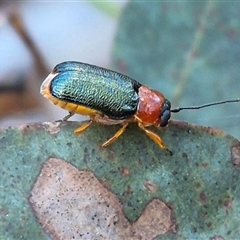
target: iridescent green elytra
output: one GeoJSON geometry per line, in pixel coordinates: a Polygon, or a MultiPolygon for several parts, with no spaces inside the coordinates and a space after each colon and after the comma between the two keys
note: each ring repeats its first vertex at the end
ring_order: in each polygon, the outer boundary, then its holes
{"type": "Polygon", "coordinates": [[[123,119],[136,113],[139,99],[138,94],[138,89],[142,85],[135,80],[116,72],[84,63],[76,62],[65,62],[57,65],[52,71],[57,74],[52,80],[50,87],[51,94],[58,99],[87,107],[101,112],[105,115],[112,119],[123,119]]]}

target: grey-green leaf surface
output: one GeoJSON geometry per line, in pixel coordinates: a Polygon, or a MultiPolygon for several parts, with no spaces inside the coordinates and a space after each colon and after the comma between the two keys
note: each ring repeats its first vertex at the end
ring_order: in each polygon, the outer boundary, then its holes
{"type": "MultiPolygon", "coordinates": [[[[238,140],[218,130],[202,127],[196,127],[186,123],[178,122],[172,122],[167,128],[160,130],[154,129],[162,138],[169,149],[173,152],[172,156],[167,152],[161,149],[134,124],[129,126],[124,134],[113,144],[104,150],[100,145],[115,133],[119,126],[105,126],[94,124],[87,130],[79,136],[74,136],[73,131],[81,123],[69,122],[60,125],[51,123],[38,124],[2,130],[0,134],[1,161],[0,176],[0,196],[1,202],[0,213],[0,238],[7,239],[48,239],[35,217],[29,202],[30,192],[45,162],[52,157],[62,159],[70,163],[80,170],[87,170],[93,173],[99,180],[104,182],[104,186],[116,196],[122,204],[125,217],[133,224],[141,215],[148,203],[154,199],[159,199],[169,206],[172,212],[173,229],[168,231],[161,239],[209,239],[219,235],[225,239],[236,239],[240,234],[239,226],[240,222],[240,174],[239,170],[240,144],[238,140]]],[[[58,224],[64,224],[65,218],[58,224]]]]}

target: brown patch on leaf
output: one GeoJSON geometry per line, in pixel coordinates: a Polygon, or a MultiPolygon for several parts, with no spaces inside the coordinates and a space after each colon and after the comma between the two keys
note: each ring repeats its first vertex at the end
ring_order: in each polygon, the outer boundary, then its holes
{"type": "Polygon", "coordinates": [[[161,234],[165,233],[171,229],[172,222],[171,221],[171,211],[166,205],[166,204],[158,199],[154,199],[148,204],[139,219],[133,224],[133,228],[136,233],[137,240],[138,239],[151,239],[156,237],[161,234]]]}
{"type": "Polygon", "coordinates": [[[24,136],[28,135],[30,131],[39,129],[41,128],[40,125],[34,124],[28,125],[30,124],[24,124],[19,126],[19,130],[20,130],[23,136],[24,136]]]}
{"type": "Polygon", "coordinates": [[[52,158],[45,163],[41,172],[31,192],[31,196],[29,200],[39,221],[47,233],[54,239],[130,239],[152,239],[159,235],[161,235],[172,229],[171,215],[171,211],[164,203],[157,199],[154,200],[148,204],[142,214],[136,222],[130,223],[124,215],[122,211],[122,206],[119,200],[112,192],[108,191],[92,173],[88,171],[80,171],[68,163],[61,160],[52,158]]]}
{"type": "Polygon", "coordinates": [[[43,125],[44,130],[50,133],[50,134],[54,134],[53,135],[58,133],[60,130],[60,126],[61,122],[60,121],[58,122],[44,122],[43,125]]]}
{"type": "Polygon", "coordinates": [[[129,198],[130,197],[132,196],[133,192],[133,191],[130,185],[129,184],[125,187],[127,187],[126,191],[124,191],[123,195],[129,198]]]}
{"type": "Polygon", "coordinates": [[[212,227],[212,222],[207,222],[206,225],[209,229],[210,228],[212,227]]]}
{"type": "Polygon", "coordinates": [[[209,165],[209,163],[205,162],[203,162],[200,166],[204,167],[202,168],[207,168],[209,165]]]}
{"type": "Polygon", "coordinates": [[[207,195],[206,194],[202,192],[201,194],[200,192],[199,199],[202,204],[206,204],[207,200],[207,195]]]}
{"type": "Polygon", "coordinates": [[[9,214],[9,210],[5,208],[0,208],[0,215],[1,217],[5,217],[9,214]]]}
{"type": "Polygon", "coordinates": [[[197,189],[201,188],[202,187],[200,182],[196,182],[195,187],[197,189]]]}
{"type": "Polygon", "coordinates": [[[106,154],[107,159],[110,159],[108,160],[113,161],[116,157],[116,155],[114,151],[109,150],[109,151],[106,152],[107,156],[106,154]]]}
{"type": "Polygon", "coordinates": [[[232,209],[232,207],[233,203],[231,199],[228,199],[224,201],[223,204],[227,209],[232,209]]]}
{"type": "MultiPolygon", "coordinates": [[[[206,128],[207,132],[212,135],[219,136],[224,136],[227,134],[222,131],[216,128],[207,127],[203,127],[206,128]]],[[[200,128],[203,128],[201,125],[200,128]]]]}
{"type": "Polygon", "coordinates": [[[187,163],[188,159],[188,156],[186,152],[184,152],[182,153],[182,157],[187,163]]]}
{"type": "Polygon", "coordinates": [[[119,169],[122,176],[127,176],[131,173],[130,172],[129,168],[125,167],[122,167],[119,169]]]}
{"type": "Polygon", "coordinates": [[[239,169],[240,169],[240,144],[236,145],[231,148],[231,158],[233,165],[239,169]]]}
{"type": "Polygon", "coordinates": [[[144,182],[144,185],[147,190],[152,193],[156,192],[158,188],[156,184],[155,184],[151,181],[148,180],[144,182]]]}

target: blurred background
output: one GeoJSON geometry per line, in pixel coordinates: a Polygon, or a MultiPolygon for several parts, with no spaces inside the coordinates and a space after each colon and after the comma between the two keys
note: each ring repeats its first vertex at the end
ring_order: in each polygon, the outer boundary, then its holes
{"type": "MultiPolygon", "coordinates": [[[[116,2],[89,1],[83,2],[40,2],[0,2],[0,128],[36,122],[59,120],[66,116],[67,112],[53,105],[39,94],[39,89],[42,82],[56,64],[65,61],[71,60],[84,62],[119,71],[126,74],[142,83],[163,93],[172,103],[173,107],[198,105],[210,102],[240,98],[240,86],[239,82],[240,72],[240,4],[232,2],[151,2],[130,2],[126,1],[116,2]]],[[[240,139],[240,103],[233,103],[195,111],[184,111],[178,114],[174,114],[171,118],[221,129],[240,139]]],[[[73,120],[81,120],[82,116],[74,116],[73,120]]]]}

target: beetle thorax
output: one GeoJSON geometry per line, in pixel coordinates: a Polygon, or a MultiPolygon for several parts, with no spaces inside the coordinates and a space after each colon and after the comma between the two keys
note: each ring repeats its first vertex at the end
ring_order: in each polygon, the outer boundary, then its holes
{"type": "Polygon", "coordinates": [[[154,90],[152,90],[145,86],[141,86],[138,93],[139,99],[138,108],[136,113],[136,117],[143,123],[149,125],[154,125],[158,126],[160,123],[160,117],[164,102],[165,99],[163,95],[159,92],[154,90]]]}

